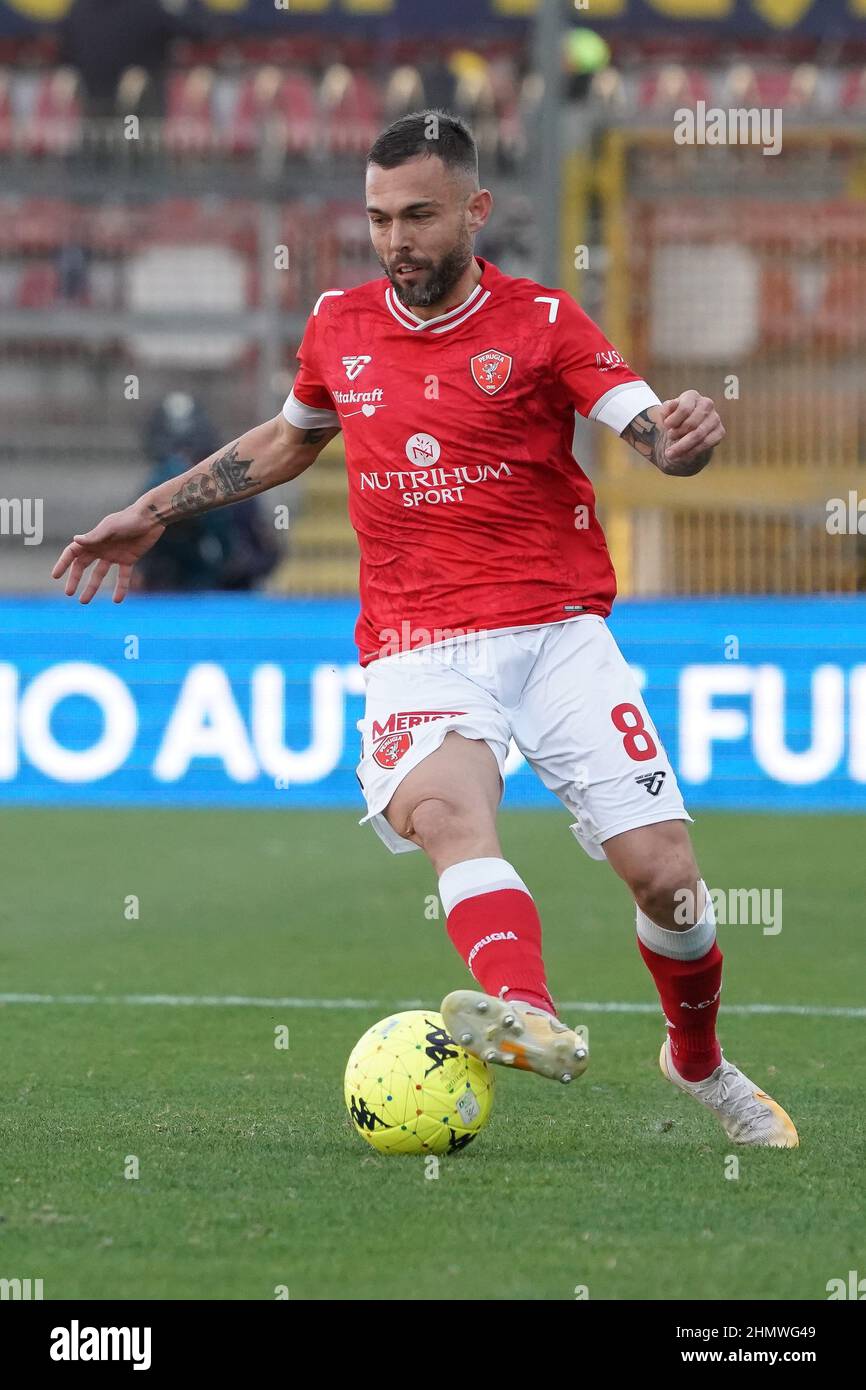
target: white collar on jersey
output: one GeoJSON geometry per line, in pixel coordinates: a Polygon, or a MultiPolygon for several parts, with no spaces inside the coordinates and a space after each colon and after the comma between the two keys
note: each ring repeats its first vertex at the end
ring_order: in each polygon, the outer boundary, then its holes
{"type": "Polygon", "coordinates": [[[445,314],[426,320],[418,318],[412,311],[402,304],[394,293],[392,286],[388,284],[385,293],[385,303],[392,315],[406,328],[414,332],[428,330],[434,334],[440,334],[451,330],[479,311],[491,296],[492,291],[484,288],[483,283],[479,283],[463,303],[445,314]]]}

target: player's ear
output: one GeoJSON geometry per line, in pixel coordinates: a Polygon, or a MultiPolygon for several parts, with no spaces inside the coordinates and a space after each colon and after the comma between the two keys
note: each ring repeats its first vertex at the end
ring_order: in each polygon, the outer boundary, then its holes
{"type": "Polygon", "coordinates": [[[468,229],[472,232],[476,232],[483,228],[489,219],[493,208],[493,199],[489,190],[483,189],[472,194],[467,204],[468,220],[468,229]]]}

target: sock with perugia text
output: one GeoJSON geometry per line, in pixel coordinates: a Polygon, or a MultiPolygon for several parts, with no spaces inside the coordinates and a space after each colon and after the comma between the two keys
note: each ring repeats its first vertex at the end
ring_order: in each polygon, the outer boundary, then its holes
{"type": "Polygon", "coordinates": [[[555,1007],[547,988],[541,949],[541,922],[531,894],[511,864],[500,858],[479,858],[460,862],[446,869],[439,880],[439,892],[446,913],[448,933],[454,945],[485,993],[509,1000],[521,1000],[555,1015],[555,1007]]]}

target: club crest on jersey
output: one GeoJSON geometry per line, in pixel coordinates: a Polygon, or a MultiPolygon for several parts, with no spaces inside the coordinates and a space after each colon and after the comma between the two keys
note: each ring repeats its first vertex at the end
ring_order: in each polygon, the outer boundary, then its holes
{"type": "Polygon", "coordinates": [[[365,368],[373,359],[367,355],[359,355],[355,356],[343,356],[342,363],[346,371],[347,378],[350,382],[355,380],[365,368]]]}
{"type": "Polygon", "coordinates": [[[476,355],[469,360],[473,378],[478,386],[487,394],[492,395],[501,390],[507,383],[510,378],[513,362],[512,356],[492,349],[476,355]]]}

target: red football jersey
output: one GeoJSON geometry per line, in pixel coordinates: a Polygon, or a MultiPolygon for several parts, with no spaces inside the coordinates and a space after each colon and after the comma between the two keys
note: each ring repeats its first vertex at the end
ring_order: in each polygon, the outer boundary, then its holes
{"type": "Polygon", "coordinates": [[[423,321],[401,303],[385,277],[346,291],[326,291],[311,314],[298,355],[301,366],[283,414],[299,428],[338,424],[345,436],[350,518],[359,540],[361,610],[355,634],[362,662],[464,633],[560,622],[583,611],[608,614],[615,594],[615,579],[589,480],[572,455],[575,410],[620,432],[658,397],[631,369],[569,294],[502,273],[479,257],[482,279],[463,304],[436,318],[423,321]]]}

